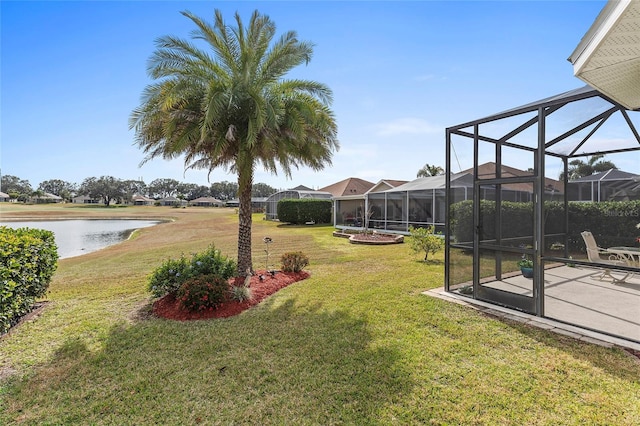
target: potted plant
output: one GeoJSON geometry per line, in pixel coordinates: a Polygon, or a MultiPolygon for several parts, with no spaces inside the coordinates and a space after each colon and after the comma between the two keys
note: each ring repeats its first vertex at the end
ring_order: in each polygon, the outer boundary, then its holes
{"type": "Polygon", "coordinates": [[[518,262],[518,266],[520,267],[522,275],[526,278],[532,278],[533,276],[533,260],[530,259],[524,255],[523,256],[518,262]]]}

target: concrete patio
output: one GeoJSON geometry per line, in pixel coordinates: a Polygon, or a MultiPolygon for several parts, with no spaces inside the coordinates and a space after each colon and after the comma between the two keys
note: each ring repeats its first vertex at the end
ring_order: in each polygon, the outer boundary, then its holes
{"type": "MultiPolygon", "coordinates": [[[[600,270],[583,267],[574,267],[560,266],[545,270],[545,318],[537,317],[469,298],[455,293],[446,293],[442,288],[426,292],[430,295],[452,299],[511,318],[580,338],[586,338],[595,343],[603,342],[640,351],[640,274],[633,275],[623,283],[613,283],[609,280],[598,281],[600,270]]],[[[518,275],[503,280],[482,284],[486,286],[525,295],[531,295],[532,281],[518,275]]],[[[617,277],[625,275],[613,272],[617,277]]]]}

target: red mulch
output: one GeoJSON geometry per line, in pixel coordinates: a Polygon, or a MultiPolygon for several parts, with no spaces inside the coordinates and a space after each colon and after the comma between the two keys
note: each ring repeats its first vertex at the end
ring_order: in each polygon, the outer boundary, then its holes
{"type": "MultiPolygon", "coordinates": [[[[216,318],[224,318],[234,316],[259,303],[268,296],[289,285],[308,278],[310,274],[306,271],[302,271],[297,273],[291,272],[278,272],[273,276],[263,271],[256,271],[256,274],[251,278],[250,287],[252,291],[253,297],[250,301],[240,302],[230,300],[223,303],[215,309],[209,311],[193,312],[184,309],[174,297],[170,295],[165,296],[153,303],[153,314],[159,317],[182,321],[216,318]],[[260,276],[265,278],[261,281],[260,276]]],[[[238,284],[245,282],[242,278],[238,284]]],[[[233,283],[234,279],[229,282],[233,283]]]]}

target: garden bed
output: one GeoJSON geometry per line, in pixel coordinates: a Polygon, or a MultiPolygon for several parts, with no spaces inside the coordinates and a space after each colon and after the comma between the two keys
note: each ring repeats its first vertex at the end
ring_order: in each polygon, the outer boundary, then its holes
{"type": "Polygon", "coordinates": [[[224,318],[236,315],[256,305],[269,296],[289,285],[308,278],[310,274],[306,271],[296,272],[283,272],[277,271],[273,276],[265,271],[256,271],[255,275],[251,277],[250,286],[253,296],[251,300],[241,302],[230,300],[223,303],[215,309],[195,312],[184,309],[176,298],[172,295],[167,295],[154,302],[152,311],[155,316],[168,319],[183,321],[216,318],[224,318]]]}
{"type": "Polygon", "coordinates": [[[350,243],[355,244],[382,245],[395,244],[404,243],[404,235],[382,233],[374,231],[372,232],[350,232],[343,230],[333,232],[333,236],[344,238],[348,238],[350,243]]]}

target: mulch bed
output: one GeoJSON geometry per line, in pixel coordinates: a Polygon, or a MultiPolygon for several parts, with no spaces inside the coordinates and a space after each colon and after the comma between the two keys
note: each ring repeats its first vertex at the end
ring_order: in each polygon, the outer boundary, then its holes
{"type": "Polygon", "coordinates": [[[155,316],[168,319],[183,321],[230,317],[238,314],[256,305],[266,298],[283,288],[294,283],[308,278],[310,274],[306,271],[296,272],[276,272],[274,276],[264,271],[256,271],[255,275],[251,277],[250,286],[253,296],[251,300],[242,302],[232,301],[227,301],[218,306],[216,309],[197,312],[193,312],[183,309],[179,302],[171,295],[167,295],[153,303],[152,311],[155,316]],[[259,279],[262,275],[263,279],[259,279]]]}

